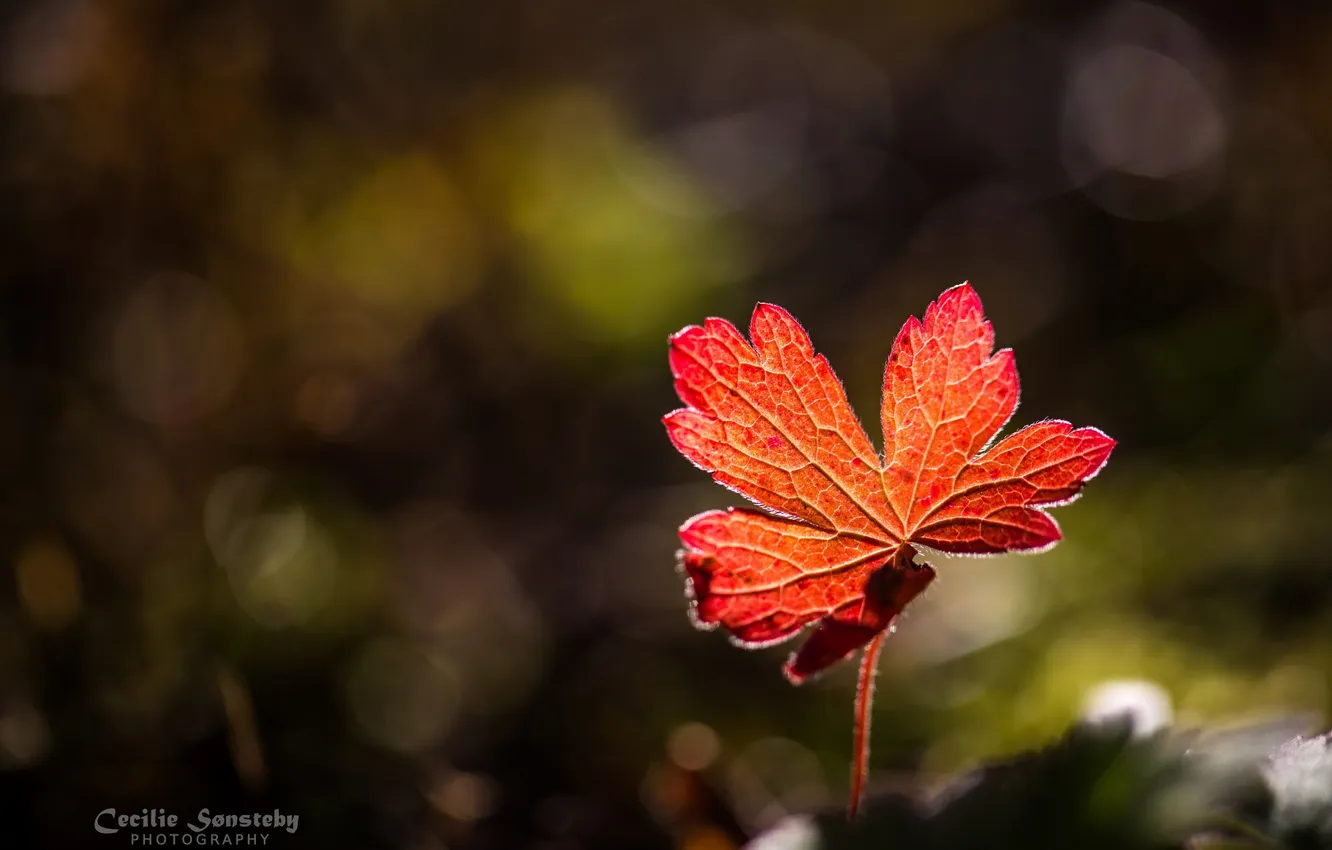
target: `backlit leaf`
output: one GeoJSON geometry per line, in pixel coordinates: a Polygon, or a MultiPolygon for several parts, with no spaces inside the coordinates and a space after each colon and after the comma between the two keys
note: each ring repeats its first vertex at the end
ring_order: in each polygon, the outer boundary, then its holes
{"type": "MultiPolygon", "coordinates": [[[[698,626],[725,628],[741,646],[756,647],[787,640],[812,624],[813,632],[784,668],[792,683],[800,683],[881,637],[897,615],[933,581],[933,567],[916,563],[917,547],[974,556],[1045,549],[1060,539],[1059,527],[1044,509],[1067,502],[1103,467],[1116,443],[1102,432],[1054,420],[1036,423],[992,444],[1017,407],[1020,386],[1011,350],[993,351],[994,332],[973,289],[964,283],[942,294],[921,319],[909,318],[898,334],[885,370],[881,416],[885,452],[877,453],[848,402],[841,383],[798,322],[780,307],[761,303],[753,313],[748,341],[732,324],[717,318],[683,329],[670,339],[670,362],[679,396],[687,406],[664,417],[668,434],[679,451],[718,481],[768,510],[734,509],[702,513],[683,524],[681,561],[698,626]]],[[[868,689],[873,657],[862,668],[860,733],[868,722],[868,689]]],[[[857,772],[852,803],[854,811],[861,779],[857,772]]]]}

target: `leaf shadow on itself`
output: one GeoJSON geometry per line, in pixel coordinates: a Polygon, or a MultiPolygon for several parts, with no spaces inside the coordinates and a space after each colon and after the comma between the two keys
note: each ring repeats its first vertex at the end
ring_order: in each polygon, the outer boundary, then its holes
{"type": "Polygon", "coordinates": [[[1130,720],[1079,724],[1051,746],[983,767],[952,781],[932,795],[889,794],[869,798],[861,818],[849,824],[841,811],[788,820],[749,845],[750,850],[1151,850],[1225,850],[1229,848],[1287,848],[1293,850],[1332,848],[1332,745],[1327,737],[1291,737],[1308,728],[1305,720],[1293,719],[1210,732],[1165,730],[1149,735],[1135,735],[1130,720]]]}

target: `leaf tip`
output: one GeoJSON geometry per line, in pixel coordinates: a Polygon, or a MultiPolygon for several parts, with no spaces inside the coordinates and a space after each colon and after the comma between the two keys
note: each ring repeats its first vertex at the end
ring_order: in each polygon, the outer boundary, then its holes
{"type": "Polygon", "coordinates": [[[795,664],[797,655],[793,653],[784,664],[782,669],[785,677],[790,684],[794,686],[800,686],[808,681],[809,676],[797,670],[795,664]]]}
{"type": "Polygon", "coordinates": [[[703,328],[697,325],[687,325],[673,333],[669,334],[667,338],[668,346],[675,347],[683,339],[694,333],[702,332],[703,328]]]}
{"type": "Polygon", "coordinates": [[[757,346],[763,340],[769,338],[775,328],[783,327],[803,334],[803,327],[790,312],[778,305],[768,302],[760,302],[756,305],[751,317],[750,328],[750,338],[757,346]]]}
{"type": "Polygon", "coordinates": [[[959,316],[975,312],[983,321],[984,309],[980,297],[969,281],[965,281],[947,290],[939,296],[935,303],[941,311],[945,309],[951,314],[959,316]]]}

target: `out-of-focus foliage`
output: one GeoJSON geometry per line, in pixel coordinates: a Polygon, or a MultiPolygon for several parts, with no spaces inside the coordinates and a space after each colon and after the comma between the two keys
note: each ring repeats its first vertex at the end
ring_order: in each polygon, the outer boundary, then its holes
{"type": "Polygon", "coordinates": [[[880,796],[859,820],[849,823],[842,812],[788,818],[746,846],[750,850],[817,850],[821,848],[893,848],[897,850],[962,850],[997,847],[1173,850],[1263,848],[1318,848],[1330,846],[1325,822],[1332,808],[1325,738],[1293,739],[1270,750],[1263,746],[1291,724],[1278,723],[1207,734],[1161,730],[1136,734],[1132,718],[1078,724],[1053,745],[962,775],[928,794],[880,796]]]}
{"type": "Polygon", "coordinates": [[[845,800],[851,669],[794,690],[776,673],[782,653],[739,653],[689,625],[674,556],[679,518],[732,501],[674,454],[658,421],[673,406],[665,336],[710,314],[740,322],[760,299],[789,307],[837,367],[856,409],[874,410],[893,335],[941,289],[970,278],[1022,370],[1024,423],[1053,415],[1101,426],[1120,443],[1093,497],[1060,509],[1065,542],[1044,556],[934,562],[940,576],[885,647],[872,762],[878,776],[934,777],[1050,744],[1083,712],[1147,693],[1162,723],[1201,726],[1256,714],[1328,711],[1332,649],[1332,239],[1332,11],[1320,2],[787,2],[543,2],[30,0],[0,10],[0,611],[0,842],[15,847],[111,846],[91,828],[97,811],[282,809],[301,815],[300,847],[737,847],[787,816],[845,800]]]}

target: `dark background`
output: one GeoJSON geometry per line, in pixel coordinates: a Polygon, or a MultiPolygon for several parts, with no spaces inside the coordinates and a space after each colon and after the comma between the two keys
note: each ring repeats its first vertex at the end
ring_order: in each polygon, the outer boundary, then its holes
{"type": "Polygon", "coordinates": [[[100,809],[298,813],[299,833],[272,835],[270,847],[447,848],[731,847],[788,813],[846,800],[854,664],[800,690],[779,675],[786,648],[746,653],[688,625],[673,531],[693,513],[737,501],[672,451],[658,420],[676,405],[665,358],[668,333],[714,314],[744,325],[756,300],[776,301],[803,321],[867,423],[875,423],[880,374],[899,326],[946,288],[969,278],[1018,363],[1025,393],[1014,426],[1053,416],[1103,428],[1121,445],[1080,502],[1056,511],[1067,540],[1044,556],[949,561],[884,650],[874,733],[874,782],[886,788],[1041,744],[1115,694],[1146,693],[1186,725],[1328,706],[1332,651],[1332,494],[1332,15],[1324,2],[1194,2],[1183,6],[999,1],[667,3],[385,0],[267,3],[49,0],[6,6],[0,24],[0,705],[0,845],[128,847],[91,829],[100,809]]]}

